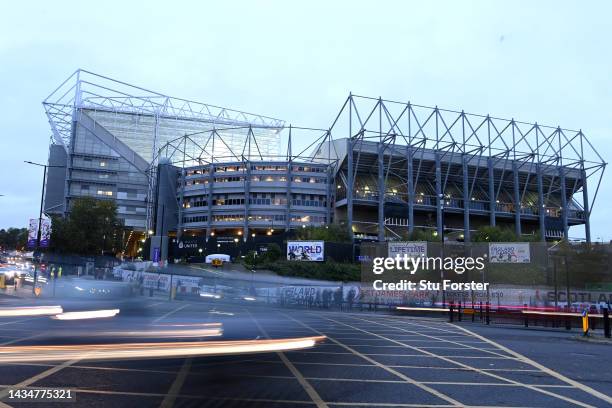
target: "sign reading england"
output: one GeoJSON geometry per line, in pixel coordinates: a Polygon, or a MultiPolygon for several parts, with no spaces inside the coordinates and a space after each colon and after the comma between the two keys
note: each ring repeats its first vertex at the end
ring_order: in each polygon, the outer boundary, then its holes
{"type": "Polygon", "coordinates": [[[489,243],[489,262],[494,263],[530,263],[530,250],[529,243],[514,243],[489,243]]]}
{"type": "Polygon", "coordinates": [[[298,261],[324,261],[324,241],[287,241],[287,260],[298,261]]]}

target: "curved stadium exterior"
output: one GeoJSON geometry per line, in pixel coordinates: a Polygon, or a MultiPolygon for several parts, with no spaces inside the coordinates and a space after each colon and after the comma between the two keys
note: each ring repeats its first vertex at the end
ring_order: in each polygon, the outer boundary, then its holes
{"type": "Polygon", "coordinates": [[[130,233],[125,253],[133,253],[146,232],[166,259],[169,241],[186,248],[197,248],[200,244],[189,244],[188,239],[197,239],[203,245],[233,242],[239,246],[282,240],[290,230],[304,226],[338,224],[346,225],[354,239],[395,240],[416,229],[433,229],[439,234],[469,242],[472,231],[484,225],[501,225],[514,229],[517,234],[536,234],[542,241],[569,237],[569,227],[584,224],[586,240],[591,241],[589,217],[606,164],[582,132],[392,101],[349,95],[330,127],[324,130],[289,126],[280,120],[166,96],[79,69],[43,102],[53,134],[48,163],[58,167],[49,170],[44,208],[46,214],[66,214],[74,198],[88,196],[117,201],[119,215],[130,233]],[[295,140],[308,146],[299,152],[294,151],[295,140]]]}

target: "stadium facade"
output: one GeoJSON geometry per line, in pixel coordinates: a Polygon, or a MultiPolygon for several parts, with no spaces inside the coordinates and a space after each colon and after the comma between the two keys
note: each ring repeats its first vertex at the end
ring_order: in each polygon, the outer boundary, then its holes
{"type": "Polygon", "coordinates": [[[161,255],[166,258],[169,239],[181,246],[185,237],[197,237],[205,242],[226,238],[240,244],[282,237],[294,229],[312,225],[343,224],[355,239],[393,240],[403,239],[416,229],[430,229],[442,236],[468,241],[475,229],[489,224],[511,227],[518,235],[533,234],[543,241],[569,237],[569,227],[584,224],[586,240],[591,241],[589,218],[606,164],[582,132],[394,101],[350,95],[329,128],[321,129],[287,126],[282,120],[170,97],[79,69],[43,102],[53,134],[49,157],[50,169],[44,206],[46,214],[65,214],[76,197],[88,196],[117,201],[119,215],[130,233],[126,248],[135,248],[143,235],[151,235],[152,248],[162,246],[161,255]],[[297,153],[295,145],[307,146],[297,153]]]}

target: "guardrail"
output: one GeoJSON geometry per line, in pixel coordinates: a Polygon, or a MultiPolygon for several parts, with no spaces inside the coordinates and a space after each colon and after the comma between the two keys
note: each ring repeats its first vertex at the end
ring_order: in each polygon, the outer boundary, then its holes
{"type": "Polygon", "coordinates": [[[415,314],[442,315],[447,314],[450,322],[456,321],[464,321],[466,317],[475,323],[477,316],[479,321],[489,325],[493,322],[499,324],[522,324],[526,327],[535,326],[541,326],[554,328],[565,326],[565,330],[570,330],[574,327],[582,327],[583,319],[587,318],[589,330],[603,329],[604,337],[611,338],[611,323],[609,308],[603,308],[602,313],[585,313],[554,311],[548,311],[524,309],[516,309],[493,307],[487,302],[470,307],[466,307],[460,303],[456,304],[450,302],[449,307],[434,308],[430,307],[414,307],[398,306],[394,309],[400,312],[411,312],[415,314]]]}

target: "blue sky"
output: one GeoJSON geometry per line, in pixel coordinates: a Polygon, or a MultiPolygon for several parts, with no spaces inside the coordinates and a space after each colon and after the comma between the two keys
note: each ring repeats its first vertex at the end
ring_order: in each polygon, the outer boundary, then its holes
{"type": "MultiPolygon", "coordinates": [[[[57,85],[79,67],[168,94],[281,118],[296,125],[327,128],[349,92],[498,116],[583,130],[606,161],[612,156],[611,130],[612,122],[612,26],[609,21],[612,5],[608,2],[464,2],[354,1],[310,1],[300,3],[284,1],[232,2],[125,2],[11,2],[4,4],[0,19],[0,195],[0,227],[26,226],[27,219],[38,214],[41,170],[23,164],[23,160],[46,161],[50,131],[40,103],[57,85]]],[[[593,238],[612,239],[612,223],[609,214],[612,190],[605,175],[592,218],[593,238]]],[[[571,236],[581,236],[583,231],[571,229],[571,236]]]]}

